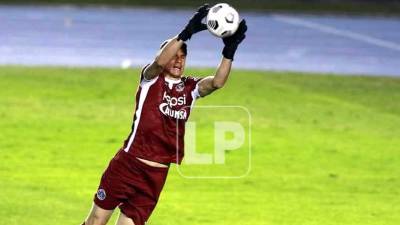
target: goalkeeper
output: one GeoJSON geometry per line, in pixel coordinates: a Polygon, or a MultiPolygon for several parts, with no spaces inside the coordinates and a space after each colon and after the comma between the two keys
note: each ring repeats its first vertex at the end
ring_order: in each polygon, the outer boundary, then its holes
{"type": "Polygon", "coordinates": [[[195,100],[205,96],[224,86],[228,78],[236,50],[239,44],[244,40],[247,27],[244,19],[240,24],[236,34],[223,39],[224,47],[222,52],[223,56],[214,76],[210,76],[200,79],[183,76],[187,54],[187,47],[185,43],[195,34],[206,29],[206,25],[201,22],[207,14],[209,9],[208,5],[203,5],[197,11],[183,30],[175,37],[163,43],[154,61],[143,68],[140,75],[140,81],[136,96],[136,104],[131,131],[121,148],[110,162],[103,174],[90,212],[83,225],[102,225],[107,223],[115,208],[119,207],[121,212],[116,225],[145,225],[156,205],[167,176],[170,163],[180,164],[184,154],[183,148],[184,128],[195,100]]]}

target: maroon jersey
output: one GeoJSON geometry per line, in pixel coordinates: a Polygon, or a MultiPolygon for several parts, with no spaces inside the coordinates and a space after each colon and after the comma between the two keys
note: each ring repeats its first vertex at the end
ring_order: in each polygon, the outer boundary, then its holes
{"type": "Polygon", "coordinates": [[[125,141],[123,149],[132,156],[141,158],[161,163],[176,163],[180,164],[184,155],[184,142],[185,124],[189,117],[191,108],[198,97],[200,97],[198,90],[198,85],[199,79],[191,77],[183,77],[179,80],[168,79],[162,74],[150,80],[146,80],[143,75],[144,68],[141,74],[141,81],[136,96],[136,106],[131,133],[125,141]]]}

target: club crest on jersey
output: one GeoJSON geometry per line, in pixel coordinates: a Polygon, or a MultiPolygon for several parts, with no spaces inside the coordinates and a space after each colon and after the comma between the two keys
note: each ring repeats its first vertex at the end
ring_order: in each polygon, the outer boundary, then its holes
{"type": "Polygon", "coordinates": [[[187,118],[187,113],[185,109],[176,110],[172,108],[175,106],[181,106],[186,105],[186,97],[185,93],[183,96],[177,97],[173,97],[169,96],[166,92],[164,92],[163,96],[163,100],[164,102],[159,105],[159,109],[164,115],[177,119],[181,119],[186,120],[187,118]]]}
{"type": "Polygon", "coordinates": [[[106,193],[104,189],[100,189],[98,190],[96,195],[99,200],[104,200],[106,197],[106,193]]]}
{"type": "Polygon", "coordinates": [[[177,88],[175,88],[177,92],[182,92],[184,89],[184,83],[180,83],[175,87],[177,88]]]}

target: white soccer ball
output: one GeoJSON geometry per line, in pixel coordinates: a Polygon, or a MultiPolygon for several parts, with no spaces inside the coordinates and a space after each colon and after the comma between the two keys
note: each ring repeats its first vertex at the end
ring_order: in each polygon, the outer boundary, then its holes
{"type": "Polygon", "coordinates": [[[210,32],[214,35],[222,38],[230,36],[234,34],[238,28],[239,24],[239,14],[234,8],[229,5],[225,3],[220,3],[215,5],[209,10],[206,21],[207,27],[210,32]]]}

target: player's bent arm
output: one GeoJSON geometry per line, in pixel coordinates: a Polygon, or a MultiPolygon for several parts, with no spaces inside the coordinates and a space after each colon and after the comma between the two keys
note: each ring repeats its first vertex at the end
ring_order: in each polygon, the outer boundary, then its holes
{"type": "Polygon", "coordinates": [[[159,64],[155,61],[154,61],[148,66],[147,66],[143,72],[143,75],[146,80],[150,80],[154,78],[162,72],[163,68],[162,66],[158,65],[159,64]]]}
{"type": "Polygon", "coordinates": [[[209,76],[201,80],[198,85],[199,89],[199,95],[203,97],[210,94],[216,90],[223,87],[225,84],[229,76],[232,64],[232,60],[223,57],[217,69],[215,76],[209,76]]]}
{"type": "Polygon", "coordinates": [[[143,75],[145,79],[150,80],[154,78],[160,74],[168,63],[176,54],[181,47],[183,43],[183,41],[181,40],[177,40],[177,37],[175,37],[169,41],[158,53],[155,59],[144,71],[143,75]]]}
{"type": "Polygon", "coordinates": [[[143,75],[145,79],[150,80],[154,78],[159,75],[167,64],[176,54],[181,47],[183,43],[191,38],[193,34],[197,33],[208,28],[206,25],[202,23],[202,19],[207,15],[209,8],[208,4],[204,4],[204,5],[200,7],[190,20],[183,30],[175,37],[168,42],[159,52],[154,61],[144,70],[143,75]]]}

